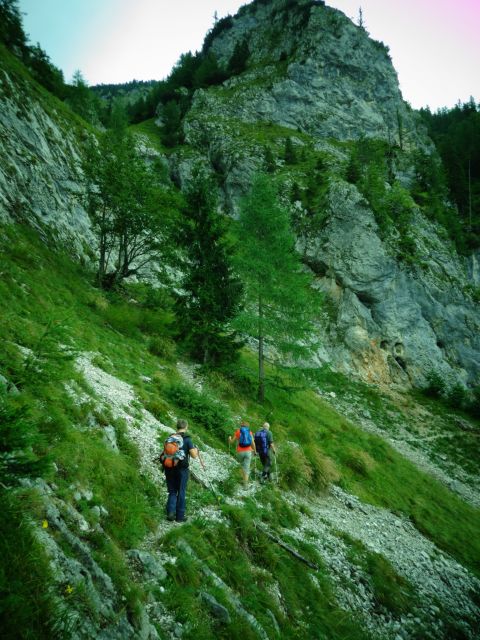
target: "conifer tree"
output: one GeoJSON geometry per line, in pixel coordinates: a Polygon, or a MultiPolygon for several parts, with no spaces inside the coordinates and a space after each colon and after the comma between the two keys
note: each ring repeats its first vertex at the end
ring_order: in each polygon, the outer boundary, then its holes
{"type": "Polygon", "coordinates": [[[290,137],[285,139],[285,148],[284,155],[285,163],[291,165],[296,164],[298,160],[295,148],[290,137]]]}
{"type": "Polygon", "coordinates": [[[247,65],[247,61],[250,55],[249,45],[247,39],[242,40],[237,42],[227,66],[227,70],[233,75],[237,75],[241,73],[246,69],[247,65]]]}
{"type": "Polygon", "coordinates": [[[226,222],[217,211],[217,191],[213,178],[202,169],[196,168],[186,189],[185,196],[186,203],[184,208],[179,237],[180,243],[185,253],[182,269],[184,274],[181,287],[183,291],[178,300],[177,307],[180,333],[187,348],[191,354],[204,364],[211,364],[232,359],[238,348],[234,333],[228,324],[239,308],[242,289],[240,282],[233,273],[232,264],[232,249],[226,238],[226,222]]]}
{"type": "Polygon", "coordinates": [[[318,308],[317,300],[310,285],[310,278],[304,270],[299,256],[295,249],[295,238],[291,228],[288,211],[279,204],[276,191],[268,176],[260,175],[254,181],[251,190],[242,202],[239,220],[239,234],[242,239],[236,258],[236,266],[245,288],[245,307],[235,320],[235,326],[244,334],[258,341],[258,399],[263,402],[265,395],[265,352],[267,348],[281,356],[295,358],[307,356],[313,346],[314,321],[318,308]]]}

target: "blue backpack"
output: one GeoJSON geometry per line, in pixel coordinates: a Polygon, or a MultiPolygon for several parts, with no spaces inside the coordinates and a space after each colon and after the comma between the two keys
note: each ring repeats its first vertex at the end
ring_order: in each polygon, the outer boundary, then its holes
{"type": "Polygon", "coordinates": [[[268,443],[267,432],[264,428],[255,433],[255,445],[257,453],[260,453],[266,455],[269,448],[268,443]]]}
{"type": "Polygon", "coordinates": [[[240,427],[239,446],[242,447],[246,447],[251,445],[252,443],[252,438],[250,434],[250,430],[249,427],[243,427],[240,427]]]}

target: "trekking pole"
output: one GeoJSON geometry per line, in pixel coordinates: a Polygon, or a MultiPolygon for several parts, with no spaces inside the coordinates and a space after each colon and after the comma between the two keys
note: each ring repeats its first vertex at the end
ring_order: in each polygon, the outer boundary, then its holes
{"type": "Polygon", "coordinates": [[[277,455],[276,453],[274,454],[275,468],[276,483],[278,486],[279,481],[278,474],[277,457],[277,455]]]}

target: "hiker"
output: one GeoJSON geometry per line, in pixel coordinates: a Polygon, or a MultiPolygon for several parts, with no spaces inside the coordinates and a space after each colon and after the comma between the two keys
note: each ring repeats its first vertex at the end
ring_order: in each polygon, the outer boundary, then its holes
{"type": "Polygon", "coordinates": [[[233,436],[229,436],[228,442],[231,443],[237,440],[237,459],[241,466],[241,471],[244,488],[247,488],[249,479],[252,454],[256,452],[254,438],[248,424],[242,420],[240,428],[236,430],[233,436]]]}
{"type": "Polygon", "coordinates": [[[180,418],[177,422],[177,431],[166,439],[164,446],[164,451],[160,457],[164,469],[168,493],[166,506],[167,520],[171,521],[184,522],[186,521],[185,513],[186,509],[186,491],[189,474],[189,457],[195,458],[199,458],[203,469],[205,469],[203,461],[199,454],[198,448],[195,447],[190,437],[186,432],[188,428],[188,421],[180,418]]]}
{"type": "Polygon", "coordinates": [[[268,422],[264,422],[261,429],[255,433],[254,440],[257,453],[259,456],[263,468],[261,480],[265,481],[270,479],[270,472],[272,461],[270,455],[270,450],[276,456],[276,449],[273,440],[273,436],[270,430],[270,425],[268,422]]]}

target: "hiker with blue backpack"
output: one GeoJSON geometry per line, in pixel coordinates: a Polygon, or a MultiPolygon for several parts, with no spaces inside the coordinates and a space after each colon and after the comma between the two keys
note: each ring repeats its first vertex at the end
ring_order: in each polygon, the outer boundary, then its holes
{"type": "Polygon", "coordinates": [[[240,464],[243,484],[244,488],[248,487],[252,455],[256,454],[255,443],[253,434],[248,425],[245,421],[242,421],[240,428],[236,430],[233,436],[229,436],[229,444],[237,440],[237,459],[240,464]]]}
{"type": "Polygon", "coordinates": [[[273,440],[273,436],[270,430],[270,425],[268,422],[264,422],[262,428],[255,433],[254,440],[257,454],[259,455],[263,469],[261,479],[264,482],[270,479],[270,472],[272,461],[270,455],[270,451],[276,456],[276,449],[273,440]]]}
{"type": "Polygon", "coordinates": [[[177,422],[177,431],[166,439],[164,443],[164,450],[158,459],[161,463],[164,470],[168,493],[166,506],[167,520],[171,521],[182,522],[186,521],[185,510],[186,512],[186,492],[189,475],[189,457],[198,458],[204,470],[206,469],[197,447],[195,447],[189,435],[185,434],[188,428],[188,421],[180,418],[177,422]]]}

